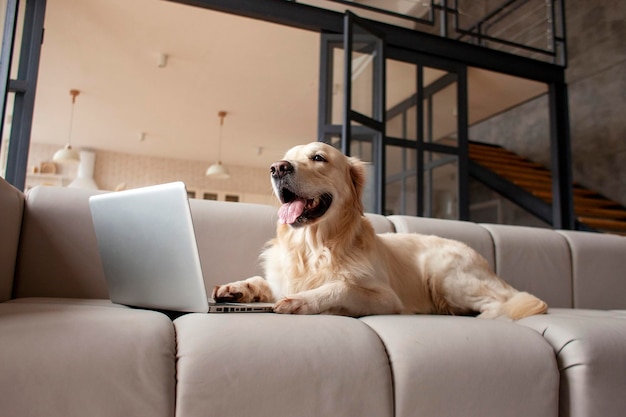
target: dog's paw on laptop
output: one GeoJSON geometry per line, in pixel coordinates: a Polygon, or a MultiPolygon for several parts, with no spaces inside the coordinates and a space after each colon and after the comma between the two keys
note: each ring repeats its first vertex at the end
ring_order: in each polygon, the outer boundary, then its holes
{"type": "Polygon", "coordinates": [[[217,302],[237,302],[241,303],[260,302],[273,302],[271,291],[266,281],[261,277],[253,277],[242,281],[238,281],[223,285],[214,286],[212,293],[212,298],[217,302]]]}
{"type": "Polygon", "coordinates": [[[279,300],[274,306],[274,312],[284,314],[304,314],[308,315],[313,314],[320,314],[319,308],[309,301],[301,297],[290,296],[279,300]]]}

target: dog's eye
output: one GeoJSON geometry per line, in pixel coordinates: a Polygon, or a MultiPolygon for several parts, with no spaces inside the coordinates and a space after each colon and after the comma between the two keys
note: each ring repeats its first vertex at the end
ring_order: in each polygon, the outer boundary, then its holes
{"type": "Polygon", "coordinates": [[[319,154],[315,154],[311,159],[316,162],[327,162],[327,161],[323,156],[319,154]]]}

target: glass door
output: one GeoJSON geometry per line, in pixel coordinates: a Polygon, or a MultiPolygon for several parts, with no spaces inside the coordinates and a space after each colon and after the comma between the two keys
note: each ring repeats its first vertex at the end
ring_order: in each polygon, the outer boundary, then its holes
{"type": "Polygon", "coordinates": [[[464,218],[466,210],[461,207],[466,204],[467,174],[461,175],[461,171],[467,169],[466,158],[463,153],[467,145],[467,115],[466,96],[463,69],[446,62],[428,57],[399,53],[390,48],[387,63],[387,107],[386,139],[385,214],[401,214],[454,219],[464,218]]]}
{"type": "Polygon", "coordinates": [[[459,201],[460,189],[459,185],[458,116],[458,77],[456,73],[444,71],[424,66],[422,103],[423,119],[423,177],[424,195],[423,215],[427,217],[454,219],[459,219],[459,201]]]}
{"type": "Polygon", "coordinates": [[[417,98],[419,90],[418,85],[418,65],[393,58],[387,58],[386,102],[388,106],[386,110],[386,143],[385,196],[385,214],[395,214],[418,215],[418,203],[422,200],[418,194],[418,133],[418,126],[423,125],[418,115],[418,103],[417,98]]]}
{"type": "Polygon", "coordinates": [[[319,122],[320,139],[335,146],[345,154],[357,157],[366,163],[366,187],[363,194],[364,209],[368,212],[383,213],[383,176],[385,112],[384,100],[385,96],[384,80],[385,74],[384,42],[382,37],[367,26],[366,22],[348,11],[345,16],[343,36],[337,35],[322,35],[321,78],[319,122]]]}
{"type": "Polygon", "coordinates": [[[0,175],[17,188],[23,190],[25,183],[35,97],[40,53],[43,36],[43,27],[46,4],[46,0],[28,0],[20,2],[16,0],[0,2],[4,19],[2,35],[2,48],[0,52],[0,175]]]}
{"type": "Polygon", "coordinates": [[[468,219],[467,199],[467,97],[464,67],[447,61],[386,47],[382,36],[353,14],[347,13],[345,18],[344,35],[322,34],[320,72],[319,140],[332,144],[345,154],[358,157],[366,163],[367,179],[363,200],[365,211],[384,214],[404,214],[443,218],[468,219]]]}

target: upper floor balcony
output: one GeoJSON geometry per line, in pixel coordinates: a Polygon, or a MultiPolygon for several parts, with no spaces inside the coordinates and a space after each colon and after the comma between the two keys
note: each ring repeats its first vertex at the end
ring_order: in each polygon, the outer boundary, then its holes
{"type": "Polygon", "coordinates": [[[349,10],[362,17],[384,23],[465,42],[500,51],[562,66],[566,66],[566,48],[563,0],[352,0],[287,0],[333,11],[342,12],[349,10]]]}

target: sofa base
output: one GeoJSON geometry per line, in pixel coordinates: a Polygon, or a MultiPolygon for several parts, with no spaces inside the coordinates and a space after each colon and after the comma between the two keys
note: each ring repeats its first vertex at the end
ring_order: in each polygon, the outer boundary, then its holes
{"type": "Polygon", "coordinates": [[[171,321],[160,313],[117,306],[106,300],[78,300],[41,298],[35,299],[14,300],[0,304],[0,358],[0,386],[2,390],[0,397],[0,415],[5,416],[140,416],[173,416],[175,404],[175,337],[171,321]]]}
{"type": "Polygon", "coordinates": [[[428,417],[479,416],[483,417],[526,416],[541,417],[556,416],[558,408],[558,389],[559,377],[553,351],[540,335],[511,322],[489,320],[467,317],[425,316],[374,316],[361,319],[375,330],[385,344],[393,370],[395,391],[396,417],[416,416],[428,417]]]}
{"type": "Polygon", "coordinates": [[[551,309],[547,315],[534,316],[521,320],[520,324],[527,326],[542,334],[554,349],[560,373],[560,415],[570,417],[622,417],[626,412],[626,311],[609,311],[574,309],[551,309]]]}

